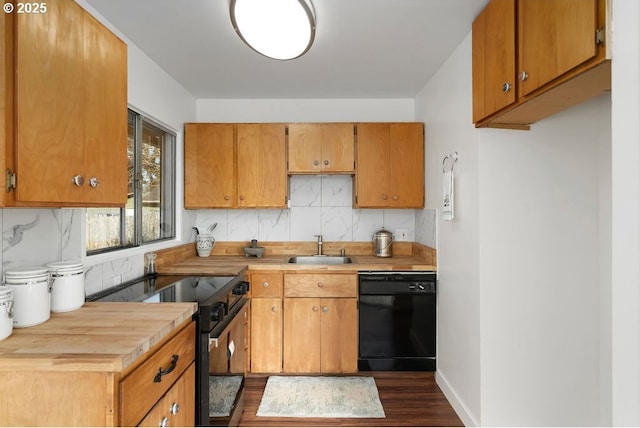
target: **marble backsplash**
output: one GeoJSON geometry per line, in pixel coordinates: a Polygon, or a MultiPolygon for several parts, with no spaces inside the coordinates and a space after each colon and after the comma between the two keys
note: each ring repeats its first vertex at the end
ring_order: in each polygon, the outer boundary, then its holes
{"type": "Polygon", "coordinates": [[[290,181],[290,209],[259,209],[237,210],[215,209],[197,211],[196,224],[201,233],[205,233],[216,222],[217,226],[213,234],[216,239],[222,241],[249,241],[254,238],[263,241],[315,241],[314,235],[323,235],[323,239],[329,241],[370,241],[374,233],[384,227],[393,233],[398,229],[407,229],[407,241],[417,241],[435,248],[435,210],[425,210],[433,214],[423,214],[423,210],[405,209],[352,209],[353,190],[352,177],[339,175],[323,176],[291,176],[290,181]]]}

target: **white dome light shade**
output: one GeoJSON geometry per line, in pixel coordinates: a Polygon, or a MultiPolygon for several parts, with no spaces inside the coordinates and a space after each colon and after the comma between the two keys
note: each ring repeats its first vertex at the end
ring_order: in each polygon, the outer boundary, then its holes
{"type": "Polygon", "coordinates": [[[314,40],[315,34],[315,13],[310,0],[230,0],[230,15],[232,24],[236,32],[245,43],[254,50],[263,55],[274,59],[285,60],[297,58],[309,50],[314,40]]]}

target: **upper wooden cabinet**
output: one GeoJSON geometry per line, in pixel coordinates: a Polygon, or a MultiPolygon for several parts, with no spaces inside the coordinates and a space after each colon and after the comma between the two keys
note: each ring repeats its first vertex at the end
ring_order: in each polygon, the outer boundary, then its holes
{"type": "Polygon", "coordinates": [[[611,88],[610,52],[607,48],[607,33],[610,27],[607,23],[609,15],[605,0],[491,0],[474,22],[472,40],[473,92],[473,120],[477,127],[488,126],[528,129],[528,125],[607,91],[611,88]]]}
{"type": "Polygon", "coordinates": [[[283,208],[287,206],[286,140],[286,128],[284,124],[264,123],[266,124],[237,124],[238,207],[276,207],[283,208]]]}
{"type": "Polygon", "coordinates": [[[288,125],[288,174],[325,174],[330,173],[353,174],[355,168],[354,147],[354,125],[350,123],[296,123],[288,125]]]}
{"type": "Polygon", "coordinates": [[[231,124],[201,123],[189,123],[185,125],[184,150],[184,181],[185,208],[234,207],[236,199],[236,187],[235,138],[235,125],[231,124]]]}
{"type": "Polygon", "coordinates": [[[5,164],[16,176],[15,194],[5,198],[5,205],[48,205],[71,206],[124,205],[127,198],[128,171],[127,150],[127,50],[125,44],[72,0],[61,0],[48,3],[46,13],[34,14],[3,14],[4,29],[3,57],[5,61],[3,95],[6,109],[4,114],[5,164]]]}
{"type": "Polygon", "coordinates": [[[225,208],[286,207],[287,198],[285,124],[243,124],[187,123],[185,127],[185,208],[225,208]]]}
{"type": "Polygon", "coordinates": [[[356,146],[356,173],[354,183],[354,208],[424,208],[424,127],[422,123],[358,123],[357,127],[356,146]]]}

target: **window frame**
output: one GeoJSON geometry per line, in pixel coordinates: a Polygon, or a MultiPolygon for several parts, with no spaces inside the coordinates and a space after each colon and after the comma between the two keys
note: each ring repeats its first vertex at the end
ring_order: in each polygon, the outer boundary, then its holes
{"type": "Polygon", "coordinates": [[[177,133],[152,119],[128,107],[128,124],[133,123],[134,146],[133,163],[133,208],[134,212],[133,219],[133,243],[127,243],[126,229],[127,225],[126,210],[132,208],[122,207],[111,207],[120,209],[120,245],[107,247],[91,250],[87,249],[88,236],[85,237],[85,244],[86,256],[92,256],[122,250],[141,247],[175,239],[177,231],[177,199],[176,188],[177,166],[177,133]],[[160,215],[159,226],[170,216],[171,232],[169,236],[149,240],[145,240],[143,236],[143,196],[142,181],[143,129],[146,124],[163,132],[161,165],[160,198],[162,202],[159,207],[160,215]]]}

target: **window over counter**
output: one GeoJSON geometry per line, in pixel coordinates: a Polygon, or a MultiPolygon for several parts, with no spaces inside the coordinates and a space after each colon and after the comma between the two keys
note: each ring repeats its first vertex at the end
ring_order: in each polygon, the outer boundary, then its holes
{"type": "Polygon", "coordinates": [[[125,207],[88,208],[86,218],[86,248],[89,255],[175,238],[175,168],[176,134],[130,109],[128,114],[128,199],[125,207]]]}

